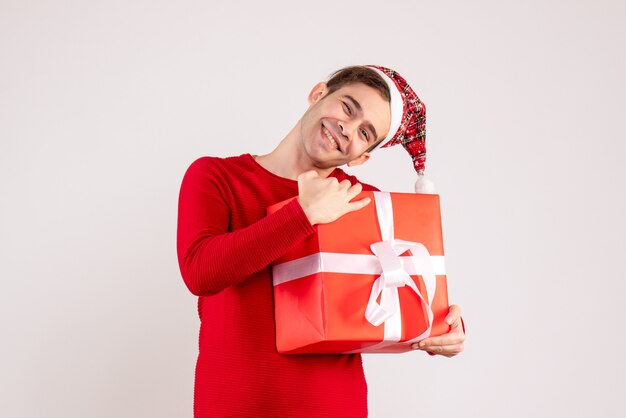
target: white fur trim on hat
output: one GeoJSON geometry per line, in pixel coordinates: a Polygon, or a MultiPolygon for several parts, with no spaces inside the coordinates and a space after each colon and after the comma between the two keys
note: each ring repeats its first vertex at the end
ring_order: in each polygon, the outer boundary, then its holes
{"type": "Polygon", "coordinates": [[[378,146],[380,148],[392,139],[396,134],[400,127],[404,110],[404,102],[401,94],[393,80],[383,72],[378,69],[373,67],[369,67],[377,72],[386,82],[390,91],[390,99],[391,121],[389,132],[386,137],[382,140],[378,146]]]}

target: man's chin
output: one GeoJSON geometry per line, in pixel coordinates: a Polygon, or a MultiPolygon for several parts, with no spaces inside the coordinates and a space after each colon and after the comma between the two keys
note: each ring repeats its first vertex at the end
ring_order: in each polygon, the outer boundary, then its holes
{"type": "Polygon", "coordinates": [[[324,152],[316,152],[308,153],[313,163],[316,168],[325,169],[338,167],[346,164],[349,160],[342,155],[337,151],[334,152],[330,151],[324,150],[324,152]]]}
{"type": "Polygon", "coordinates": [[[316,168],[323,169],[327,169],[339,167],[345,165],[349,161],[341,160],[324,160],[320,161],[315,161],[314,164],[316,168]]]}

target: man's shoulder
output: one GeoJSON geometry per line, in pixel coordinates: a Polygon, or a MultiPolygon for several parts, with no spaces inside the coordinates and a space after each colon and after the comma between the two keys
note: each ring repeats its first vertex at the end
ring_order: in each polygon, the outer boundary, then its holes
{"type": "Polygon", "coordinates": [[[356,176],[351,175],[345,172],[341,169],[337,167],[333,173],[333,176],[337,178],[337,180],[342,181],[347,179],[353,184],[360,183],[363,187],[363,191],[380,191],[377,187],[363,182],[359,180],[356,176]]]}
{"type": "Polygon", "coordinates": [[[223,174],[236,172],[242,169],[250,168],[250,160],[252,157],[248,154],[244,154],[237,156],[222,157],[212,156],[201,156],[191,163],[187,171],[189,172],[202,173],[213,173],[217,174],[221,173],[223,174]]]}
{"type": "Polygon", "coordinates": [[[229,157],[203,156],[198,158],[189,165],[185,173],[183,183],[190,183],[205,184],[208,182],[212,184],[223,185],[227,189],[234,179],[238,178],[253,170],[249,161],[253,158],[248,154],[229,157]]]}
{"type": "Polygon", "coordinates": [[[209,156],[203,156],[198,158],[190,164],[192,166],[196,166],[205,168],[212,167],[242,166],[246,166],[249,165],[249,159],[252,157],[248,154],[241,154],[243,155],[225,157],[209,156]]]}

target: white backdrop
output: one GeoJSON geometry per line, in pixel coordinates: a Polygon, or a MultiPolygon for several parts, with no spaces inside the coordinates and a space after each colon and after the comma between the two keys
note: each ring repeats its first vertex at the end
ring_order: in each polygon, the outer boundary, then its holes
{"type": "MultiPolygon", "coordinates": [[[[199,156],[268,152],[305,111],[308,89],[336,69],[349,64],[372,63],[394,67],[407,78],[428,107],[428,172],[441,193],[450,298],[462,307],[468,330],[466,352],[451,360],[418,353],[365,356],[371,417],[624,417],[625,344],[623,312],[626,197],[624,191],[626,66],[626,4],[621,1],[511,1],[385,2],[319,0],[309,5],[286,1],[230,2],[141,0],[41,1],[0,1],[0,415],[4,417],[191,417],[198,324],[195,298],[186,290],[177,267],[175,244],[178,189],[186,167],[199,156]]],[[[415,178],[407,155],[399,149],[376,152],[371,161],[351,172],[387,191],[409,191],[415,178]]]]}

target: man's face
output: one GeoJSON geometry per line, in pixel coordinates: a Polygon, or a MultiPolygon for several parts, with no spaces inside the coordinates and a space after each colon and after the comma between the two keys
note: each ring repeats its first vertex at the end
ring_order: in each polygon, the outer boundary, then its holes
{"type": "Polygon", "coordinates": [[[326,94],[327,88],[323,82],[314,88],[309,97],[310,106],[301,119],[301,137],[306,153],[318,168],[336,167],[348,163],[355,165],[361,164],[368,159],[369,155],[366,150],[384,138],[388,132],[391,120],[390,105],[381,95],[378,91],[362,83],[357,83],[344,86],[331,94],[326,94]]]}

